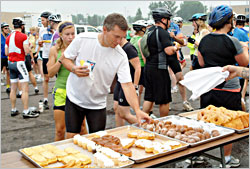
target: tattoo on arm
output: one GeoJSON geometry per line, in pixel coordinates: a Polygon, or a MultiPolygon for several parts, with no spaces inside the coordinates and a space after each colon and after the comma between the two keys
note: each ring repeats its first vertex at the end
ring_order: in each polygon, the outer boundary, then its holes
{"type": "Polygon", "coordinates": [[[241,74],[243,79],[244,78],[245,79],[249,79],[249,69],[245,68],[243,68],[241,74]]]}

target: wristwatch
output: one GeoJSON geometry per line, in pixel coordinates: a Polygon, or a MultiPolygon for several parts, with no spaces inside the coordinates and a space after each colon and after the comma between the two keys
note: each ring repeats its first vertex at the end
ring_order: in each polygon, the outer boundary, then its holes
{"type": "Polygon", "coordinates": [[[73,74],[75,70],[74,65],[71,70],[72,73],[73,71],[73,74]]]}

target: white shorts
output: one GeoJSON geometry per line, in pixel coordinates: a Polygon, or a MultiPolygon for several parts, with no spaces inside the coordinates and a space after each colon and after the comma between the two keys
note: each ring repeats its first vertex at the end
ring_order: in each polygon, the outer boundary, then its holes
{"type": "Polygon", "coordinates": [[[10,79],[11,83],[17,83],[18,81],[21,82],[29,82],[29,74],[25,65],[25,62],[24,61],[12,62],[9,61],[8,63],[10,72],[10,79]]]}

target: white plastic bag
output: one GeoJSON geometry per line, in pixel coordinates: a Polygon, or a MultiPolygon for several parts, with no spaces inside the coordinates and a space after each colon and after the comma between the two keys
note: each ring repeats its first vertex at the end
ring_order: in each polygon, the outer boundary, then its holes
{"type": "Polygon", "coordinates": [[[193,70],[184,75],[184,80],[180,81],[180,83],[190,90],[191,92],[192,90],[192,95],[190,98],[191,100],[195,100],[203,94],[209,91],[218,85],[224,82],[227,77],[229,76],[229,72],[228,71],[222,72],[223,67],[212,67],[208,68],[205,68],[201,69],[193,70]]]}

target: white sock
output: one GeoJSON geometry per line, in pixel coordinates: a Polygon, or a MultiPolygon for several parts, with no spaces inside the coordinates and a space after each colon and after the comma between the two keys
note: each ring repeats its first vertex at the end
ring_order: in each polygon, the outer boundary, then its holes
{"type": "Polygon", "coordinates": [[[231,160],[231,156],[229,155],[230,156],[225,156],[225,163],[227,163],[231,160]]]}
{"type": "Polygon", "coordinates": [[[34,86],[34,89],[38,89],[37,85],[35,88],[34,86]]]}
{"type": "Polygon", "coordinates": [[[12,108],[11,111],[16,111],[16,107],[14,108],[12,108]]]}
{"type": "Polygon", "coordinates": [[[30,109],[25,109],[27,110],[23,110],[23,112],[24,114],[28,114],[29,110],[30,109]]]}
{"type": "Polygon", "coordinates": [[[48,98],[44,98],[44,102],[49,100],[48,99],[48,98]]]}
{"type": "Polygon", "coordinates": [[[19,95],[22,95],[22,91],[19,91],[19,95]]]}

